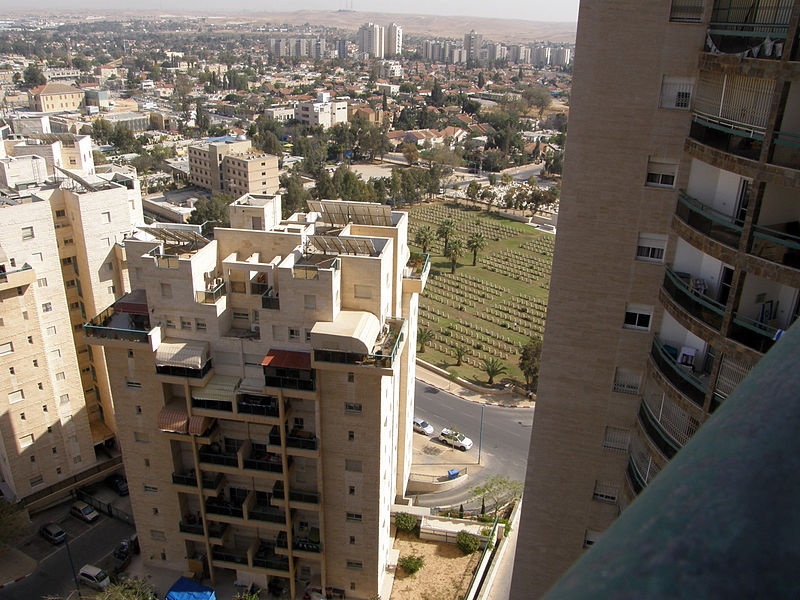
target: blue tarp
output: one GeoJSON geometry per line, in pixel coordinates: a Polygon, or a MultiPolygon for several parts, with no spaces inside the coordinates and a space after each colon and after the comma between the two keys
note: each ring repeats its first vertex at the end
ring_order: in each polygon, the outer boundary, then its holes
{"type": "Polygon", "coordinates": [[[166,600],[216,600],[216,595],[213,589],[181,576],[172,586],[166,596],[166,600]]]}

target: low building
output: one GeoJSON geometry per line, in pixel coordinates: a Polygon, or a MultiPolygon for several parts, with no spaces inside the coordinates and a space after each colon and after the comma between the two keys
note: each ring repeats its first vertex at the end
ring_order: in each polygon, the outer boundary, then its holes
{"type": "Polygon", "coordinates": [[[292,119],[295,119],[296,111],[294,107],[271,107],[264,110],[265,116],[279,122],[285,122],[292,119]]]}
{"type": "Polygon", "coordinates": [[[330,100],[330,93],[322,92],[318,94],[316,101],[310,101],[300,102],[297,108],[297,120],[302,124],[310,126],[320,126],[327,129],[339,123],[348,123],[347,108],[348,104],[346,100],[330,100]]]}
{"type": "Polygon", "coordinates": [[[59,83],[48,83],[31,89],[28,93],[29,107],[32,111],[47,113],[67,112],[77,110],[85,104],[85,92],[75,87],[59,83]]]}
{"type": "Polygon", "coordinates": [[[271,194],[279,189],[278,172],[278,157],[255,150],[249,140],[230,140],[197,144],[189,146],[189,183],[216,193],[222,192],[238,197],[248,193],[271,194]]]}

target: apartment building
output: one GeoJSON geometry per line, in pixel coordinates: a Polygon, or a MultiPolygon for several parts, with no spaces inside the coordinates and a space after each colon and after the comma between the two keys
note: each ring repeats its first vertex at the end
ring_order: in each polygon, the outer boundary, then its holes
{"type": "Polygon", "coordinates": [[[393,22],[384,28],[385,39],[384,44],[384,57],[398,56],[402,56],[403,38],[403,31],[401,26],[393,22]]]}
{"type": "Polygon", "coordinates": [[[264,113],[267,117],[280,122],[285,122],[295,118],[295,108],[291,106],[286,106],[282,107],[272,107],[265,109],[264,113]]]}
{"type": "Polygon", "coordinates": [[[337,201],[309,202],[310,210],[281,221],[280,196],[249,194],[229,205],[231,228],[216,228],[213,242],[200,237],[198,227],[160,224],[145,228],[124,243],[132,290],[85,326],[86,342],[105,347],[118,420],[128,423],[120,437],[136,523],[144,559],[184,570],[207,564],[213,580],[222,571],[235,572],[236,581],[283,585],[293,598],[309,584],[335,589],[350,598],[371,598],[380,593],[391,547],[390,508],[405,492],[411,461],[418,298],[430,270],[424,256],[408,252],[408,216],[380,205],[337,201]]]}
{"type": "Polygon", "coordinates": [[[384,27],[373,23],[367,23],[358,28],[357,35],[358,49],[361,54],[367,55],[371,58],[383,58],[385,55],[385,48],[386,36],[384,27]]]}
{"type": "Polygon", "coordinates": [[[296,119],[302,124],[312,126],[320,126],[327,129],[339,123],[348,123],[348,117],[347,110],[348,104],[346,100],[331,100],[330,94],[326,92],[319,92],[316,101],[307,101],[299,103],[296,110],[296,119]]]}
{"type": "Polygon", "coordinates": [[[662,469],[797,318],[800,283],[800,149],[800,66],[798,50],[799,1],[733,3],[720,0],[596,1],[581,2],[565,168],[539,388],[511,598],[540,597],[662,469]],[[640,51],[630,54],[608,40],[610,28],[640,51]]]}
{"type": "Polygon", "coordinates": [[[84,91],[69,85],[58,83],[48,83],[31,89],[28,93],[29,108],[33,111],[48,113],[67,112],[74,111],[83,106],[85,96],[84,91]]]}
{"type": "Polygon", "coordinates": [[[465,58],[464,61],[473,66],[477,64],[480,60],[480,52],[483,45],[483,36],[472,30],[472,31],[464,35],[463,49],[465,54],[465,58]]]}
{"type": "Polygon", "coordinates": [[[126,284],[120,243],[142,220],[140,193],[135,173],[110,171],[42,187],[23,200],[0,197],[0,403],[0,487],[7,498],[23,501],[30,510],[45,505],[67,493],[120,467],[121,462],[114,438],[116,428],[102,351],[92,351],[83,340],[83,322],[120,296],[126,284]]]}
{"type": "Polygon", "coordinates": [[[95,171],[91,137],[87,135],[59,134],[47,133],[49,134],[33,134],[25,139],[7,142],[10,155],[18,158],[28,156],[37,156],[45,160],[47,176],[51,178],[64,175],[56,168],[68,169],[91,176],[95,171]]]}
{"type": "Polygon", "coordinates": [[[236,197],[248,193],[263,193],[270,194],[276,192],[279,186],[278,177],[278,161],[277,157],[254,150],[250,140],[211,142],[192,145],[188,147],[189,169],[189,181],[194,185],[209,190],[213,193],[227,193],[236,197]]]}

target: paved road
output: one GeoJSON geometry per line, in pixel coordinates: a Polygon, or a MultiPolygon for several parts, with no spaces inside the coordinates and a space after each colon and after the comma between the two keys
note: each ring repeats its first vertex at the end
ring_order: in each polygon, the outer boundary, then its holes
{"type": "MultiPolygon", "coordinates": [[[[51,547],[50,554],[41,560],[36,571],[25,580],[0,590],[0,600],[37,600],[47,596],[65,597],[74,589],[74,585],[65,546],[51,547]]],[[[73,518],[74,523],[65,522],[62,526],[67,530],[70,548],[76,572],[85,564],[97,562],[113,550],[120,540],[128,538],[134,533],[134,528],[122,522],[104,515],[94,524],[84,526],[73,518]],[[72,531],[78,527],[80,532],[72,536],[72,531]]],[[[85,597],[89,590],[82,587],[81,590],[85,597]]]]}
{"type": "MultiPolygon", "coordinates": [[[[481,447],[481,461],[483,468],[470,478],[468,485],[448,492],[419,495],[418,503],[423,506],[445,506],[460,503],[468,499],[468,489],[492,475],[501,474],[511,479],[524,482],[534,411],[529,409],[493,407],[487,405],[484,410],[483,437],[481,447]]],[[[477,464],[482,405],[466,401],[417,381],[415,391],[415,416],[425,419],[434,426],[436,434],[447,425],[454,425],[474,441],[474,447],[467,455],[468,463],[477,464]]],[[[465,501],[465,508],[471,505],[465,501]]]]}

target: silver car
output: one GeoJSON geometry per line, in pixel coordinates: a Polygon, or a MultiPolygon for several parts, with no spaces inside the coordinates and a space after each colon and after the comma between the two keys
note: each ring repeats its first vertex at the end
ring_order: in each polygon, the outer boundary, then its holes
{"type": "Polygon", "coordinates": [[[427,422],[419,418],[413,418],[413,429],[417,432],[427,436],[431,436],[434,432],[434,428],[427,422]]]}

